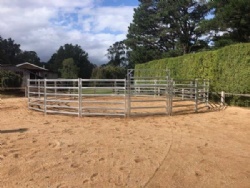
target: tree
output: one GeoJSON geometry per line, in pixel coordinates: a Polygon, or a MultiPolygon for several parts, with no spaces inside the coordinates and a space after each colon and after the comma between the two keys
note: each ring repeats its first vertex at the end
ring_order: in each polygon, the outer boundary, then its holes
{"type": "Polygon", "coordinates": [[[28,62],[33,64],[40,65],[40,58],[38,57],[36,52],[34,51],[25,51],[21,52],[18,56],[19,62],[28,62]]]}
{"type": "Polygon", "coordinates": [[[124,79],[126,75],[126,69],[123,67],[107,65],[105,66],[97,67],[93,69],[92,75],[91,78],[94,79],[124,79]]]}
{"type": "Polygon", "coordinates": [[[196,0],[168,0],[164,1],[156,0],[140,0],[139,8],[135,9],[133,20],[129,27],[126,43],[128,47],[132,49],[131,56],[131,61],[135,61],[135,63],[143,63],[154,59],[158,59],[164,57],[169,57],[176,56],[198,50],[205,47],[204,44],[200,38],[202,34],[199,28],[200,21],[204,19],[209,10],[206,3],[202,3],[196,0]]]}
{"type": "Polygon", "coordinates": [[[22,82],[22,77],[19,75],[11,71],[4,70],[0,70],[0,87],[20,87],[22,82]]]}
{"type": "Polygon", "coordinates": [[[19,63],[21,61],[18,58],[18,57],[21,52],[20,45],[15,43],[11,38],[7,39],[3,39],[0,35],[0,64],[12,64],[14,65],[19,63]]]}
{"type": "Polygon", "coordinates": [[[209,11],[209,9],[206,3],[203,3],[196,0],[177,0],[179,1],[171,0],[166,1],[160,1],[158,7],[160,16],[162,21],[161,30],[161,35],[169,40],[172,46],[173,50],[180,50],[181,54],[184,54],[192,52],[195,46],[196,51],[198,46],[204,47],[202,40],[200,38],[203,34],[199,27],[200,22],[205,19],[205,17],[209,11]]]}
{"type": "Polygon", "coordinates": [[[61,77],[64,78],[69,79],[73,79],[78,78],[78,75],[79,69],[74,62],[73,58],[69,58],[64,60],[63,59],[62,65],[62,69],[59,70],[61,74],[61,77]]]}
{"type": "Polygon", "coordinates": [[[215,44],[216,47],[221,47],[229,44],[241,42],[250,42],[250,7],[249,0],[226,0],[222,1],[210,1],[209,4],[212,10],[211,14],[215,15],[213,18],[204,22],[203,25],[208,33],[211,33],[211,39],[215,44]]]}
{"type": "Polygon", "coordinates": [[[134,10],[133,22],[130,25],[128,29],[127,40],[125,40],[125,44],[130,48],[132,49],[131,55],[130,57],[130,61],[135,63],[135,64],[139,63],[143,63],[151,60],[156,59],[161,57],[160,47],[157,44],[158,40],[159,42],[159,37],[157,36],[159,28],[158,24],[157,24],[159,21],[157,17],[157,8],[155,4],[156,2],[152,0],[140,0],[140,4],[139,7],[134,10]]]}
{"type": "Polygon", "coordinates": [[[109,60],[110,61],[106,64],[113,66],[127,67],[129,64],[128,60],[129,50],[127,46],[125,45],[124,41],[120,41],[116,42],[106,50],[108,51],[107,56],[109,60]]]}
{"type": "Polygon", "coordinates": [[[22,51],[20,48],[20,44],[16,44],[15,41],[10,38],[8,39],[3,39],[0,35],[0,64],[8,64],[15,65],[20,63],[27,62],[41,66],[40,58],[38,57],[36,52],[34,51],[22,51]]]}
{"type": "Polygon", "coordinates": [[[90,63],[90,62],[88,59],[88,55],[79,45],[65,44],[65,45],[60,47],[57,52],[53,54],[51,58],[48,62],[50,69],[56,72],[57,72],[61,69],[63,65],[62,64],[63,60],[70,58],[73,58],[75,65],[79,68],[78,75],[76,75],[80,78],[90,78],[94,65],[90,63]]]}

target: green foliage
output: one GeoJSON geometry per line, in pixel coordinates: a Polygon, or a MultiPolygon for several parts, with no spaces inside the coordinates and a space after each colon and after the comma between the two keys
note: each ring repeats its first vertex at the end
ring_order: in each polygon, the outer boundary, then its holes
{"type": "Polygon", "coordinates": [[[211,8],[211,12],[214,16],[212,19],[204,21],[202,24],[202,28],[206,30],[208,34],[209,33],[215,33],[211,37],[214,42],[216,47],[220,47],[224,45],[241,42],[250,42],[250,5],[249,0],[227,0],[223,1],[211,1],[208,3],[211,8]],[[220,35],[216,34],[220,32],[220,35]],[[222,32],[224,34],[221,36],[222,32]]]}
{"type": "Polygon", "coordinates": [[[124,79],[126,74],[126,72],[125,68],[116,66],[112,66],[108,65],[109,66],[98,67],[94,68],[92,74],[91,78],[94,79],[124,79]]]}
{"type": "MultiPolygon", "coordinates": [[[[210,51],[193,54],[189,54],[173,58],[167,58],[159,60],[155,60],[144,64],[140,64],[136,65],[135,69],[149,69],[156,70],[169,68],[171,72],[171,77],[175,79],[192,79],[196,78],[203,79],[210,79],[210,87],[211,91],[219,92],[224,91],[228,93],[232,93],[249,94],[250,92],[250,43],[246,43],[244,44],[238,44],[225,47],[215,51],[210,51]]],[[[156,72],[153,74],[157,74],[156,72]]]]}
{"type": "Polygon", "coordinates": [[[79,69],[79,71],[77,77],[82,78],[90,78],[94,65],[90,63],[88,59],[88,55],[79,45],[65,44],[65,45],[60,47],[57,52],[53,54],[51,58],[48,62],[49,66],[51,70],[57,72],[61,69],[62,69],[62,63],[65,59],[72,58],[73,58],[74,62],[79,69]]]}
{"type": "Polygon", "coordinates": [[[20,87],[22,82],[22,80],[21,76],[10,71],[2,70],[0,70],[0,87],[20,87]]]}
{"type": "Polygon", "coordinates": [[[128,31],[127,40],[124,41],[128,47],[132,49],[130,60],[136,64],[144,63],[148,61],[165,57],[172,57],[200,50],[207,47],[207,43],[201,40],[202,32],[199,27],[199,23],[204,19],[209,10],[206,3],[204,3],[194,0],[183,0],[179,1],[173,0],[164,1],[154,0],[140,0],[139,7],[135,9],[133,20],[129,27],[128,31]]]}
{"type": "Polygon", "coordinates": [[[78,75],[79,69],[74,62],[73,58],[70,58],[63,60],[62,67],[63,68],[59,70],[61,74],[61,77],[67,79],[73,79],[78,78],[78,75]]]}
{"type": "Polygon", "coordinates": [[[108,57],[109,61],[107,64],[107,65],[116,66],[125,67],[129,66],[128,58],[129,56],[129,50],[127,46],[125,45],[124,41],[120,41],[116,42],[106,50],[108,51],[107,56],[108,57]]]}
{"type": "Polygon", "coordinates": [[[16,44],[15,41],[10,38],[8,39],[3,39],[0,35],[0,64],[8,64],[15,65],[19,63],[22,63],[27,62],[41,66],[40,59],[35,51],[22,51],[20,48],[20,44],[16,44]]]}
{"type": "Polygon", "coordinates": [[[39,66],[41,65],[40,62],[40,58],[38,57],[36,52],[34,51],[22,51],[24,52],[20,53],[18,57],[20,63],[21,62],[28,62],[39,66]]]}
{"type": "Polygon", "coordinates": [[[21,53],[20,45],[15,43],[15,41],[10,38],[8,39],[3,39],[0,35],[0,64],[17,64],[19,63],[19,59],[18,57],[21,53]]]}

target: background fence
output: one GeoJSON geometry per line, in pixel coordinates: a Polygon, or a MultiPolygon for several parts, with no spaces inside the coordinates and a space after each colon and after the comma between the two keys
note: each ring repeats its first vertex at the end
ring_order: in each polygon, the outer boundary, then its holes
{"type": "Polygon", "coordinates": [[[184,112],[193,111],[197,112],[203,108],[204,108],[208,107],[209,95],[209,81],[207,80],[200,80],[197,79],[193,80],[173,80],[172,82],[173,86],[172,95],[172,112],[175,111],[180,111],[184,112]]]}

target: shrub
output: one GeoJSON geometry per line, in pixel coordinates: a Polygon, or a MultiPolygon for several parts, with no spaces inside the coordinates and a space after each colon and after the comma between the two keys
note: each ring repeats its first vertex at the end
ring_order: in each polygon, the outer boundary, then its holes
{"type": "Polygon", "coordinates": [[[21,76],[10,71],[2,70],[0,70],[0,86],[3,87],[20,87],[22,82],[22,80],[21,76]]]}

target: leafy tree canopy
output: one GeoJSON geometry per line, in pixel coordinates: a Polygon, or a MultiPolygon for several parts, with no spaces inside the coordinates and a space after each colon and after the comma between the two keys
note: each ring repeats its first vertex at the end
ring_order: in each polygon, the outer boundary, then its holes
{"type": "Polygon", "coordinates": [[[130,52],[128,48],[125,44],[124,41],[120,41],[116,42],[106,50],[108,51],[107,56],[108,57],[109,61],[107,64],[113,66],[128,67],[129,65],[129,61],[128,56],[129,58],[129,52],[130,52]]]}
{"type": "Polygon", "coordinates": [[[63,61],[66,59],[71,58],[74,60],[74,64],[79,68],[78,75],[76,75],[80,78],[90,78],[94,65],[90,63],[90,62],[88,59],[88,55],[79,45],[65,44],[64,46],[60,46],[56,53],[54,53],[49,61],[48,61],[50,69],[56,72],[59,72],[60,74],[59,70],[63,68],[63,61]]]}
{"type": "Polygon", "coordinates": [[[226,0],[222,1],[209,1],[209,5],[211,9],[211,14],[215,16],[212,19],[204,21],[201,26],[210,34],[211,41],[213,41],[216,48],[225,46],[233,43],[246,42],[250,42],[250,5],[249,0],[226,0]]]}
{"type": "Polygon", "coordinates": [[[18,58],[21,53],[20,45],[15,43],[15,41],[10,38],[8,39],[3,39],[0,35],[0,64],[16,64],[20,63],[20,62],[19,58],[18,58]]]}
{"type": "Polygon", "coordinates": [[[8,64],[15,65],[21,63],[27,62],[41,66],[40,58],[38,57],[36,52],[34,51],[22,51],[20,48],[20,44],[16,44],[14,40],[10,38],[8,39],[3,39],[0,35],[0,64],[8,64]]]}
{"type": "Polygon", "coordinates": [[[129,27],[128,32],[127,39],[125,42],[128,47],[132,49],[130,60],[137,64],[164,57],[181,55],[187,53],[206,47],[206,44],[200,38],[202,34],[199,28],[199,22],[205,19],[205,17],[209,11],[207,4],[196,0],[168,0],[164,1],[156,0],[140,0],[140,4],[138,8],[135,9],[133,20],[129,27]]]}
{"type": "Polygon", "coordinates": [[[0,87],[20,87],[22,82],[22,77],[20,75],[16,74],[13,72],[12,71],[0,70],[0,87]]]}
{"type": "Polygon", "coordinates": [[[69,79],[73,79],[78,78],[78,75],[79,69],[74,62],[73,58],[69,58],[64,60],[63,59],[62,65],[62,69],[59,70],[61,74],[61,77],[64,78],[69,79]]]}
{"type": "Polygon", "coordinates": [[[94,79],[124,79],[126,74],[126,69],[123,67],[107,65],[107,66],[98,67],[94,68],[92,74],[91,78],[94,79]]]}

